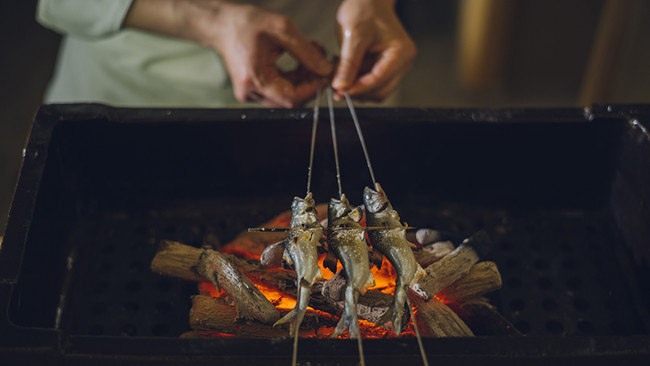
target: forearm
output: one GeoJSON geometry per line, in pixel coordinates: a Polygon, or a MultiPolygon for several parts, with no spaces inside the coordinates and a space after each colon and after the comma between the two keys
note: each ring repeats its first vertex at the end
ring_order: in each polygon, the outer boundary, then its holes
{"type": "Polygon", "coordinates": [[[132,5],[125,19],[124,27],[133,28],[167,36],[188,40],[212,48],[217,48],[220,35],[224,33],[221,21],[236,5],[227,1],[215,0],[210,1],[194,0],[134,0],[132,5]]]}

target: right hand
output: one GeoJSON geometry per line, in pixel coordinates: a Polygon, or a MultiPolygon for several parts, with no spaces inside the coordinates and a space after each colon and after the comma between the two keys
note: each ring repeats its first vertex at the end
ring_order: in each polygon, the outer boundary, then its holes
{"type": "MultiPolygon", "coordinates": [[[[150,4],[152,0],[136,0],[127,19],[128,26],[131,15],[136,16],[136,27],[138,27],[138,17],[150,17],[152,21],[144,24],[139,23],[141,28],[190,40],[215,50],[222,56],[233,84],[235,97],[241,101],[258,101],[270,107],[283,107],[290,108],[302,104],[313,96],[321,85],[323,78],[331,74],[333,67],[325,58],[321,51],[304,37],[292,20],[283,15],[253,6],[237,4],[219,0],[166,0],[172,10],[161,19],[172,18],[168,28],[160,19],[147,14],[144,8],[140,11],[134,6],[150,4]],[[275,62],[286,51],[300,63],[298,69],[288,72],[283,72],[276,67],[275,62]]],[[[161,1],[153,0],[153,5],[159,9],[161,1]]]]}

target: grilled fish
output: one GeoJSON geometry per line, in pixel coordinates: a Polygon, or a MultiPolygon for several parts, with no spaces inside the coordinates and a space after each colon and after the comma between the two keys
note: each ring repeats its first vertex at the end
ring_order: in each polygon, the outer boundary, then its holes
{"type": "Polygon", "coordinates": [[[283,246],[283,262],[295,270],[297,278],[297,302],[295,308],[274,324],[274,326],[290,322],[290,336],[298,335],[298,330],[306,312],[311,293],[311,288],[315,281],[322,277],[318,263],[317,247],[323,233],[323,228],[319,223],[312,194],[308,193],[304,199],[295,196],[291,206],[292,217],[290,225],[292,229],[285,241],[267,247],[264,251],[261,260],[264,265],[278,262],[273,258],[283,246]]]}
{"type": "Polygon", "coordinates": [[[328,233],[327,237],[329,250],[333,251],[342,264],[347,279],[345,291],[344,311],[331,337],[337,337],[347,329],[351,338],[359,338],[360,334],[357,316],[357,305],[358,297],[375,284],[370,270],[368,254],[368,247],[365,240],[365,231],[359,223],[363,214],[360,208],[352,208],[344,193],[340,200],[332,199],[328,207],[328,233]],[[332,230],[330,229],[345,228],[345,230],[332,230]]]}
{"type": "Polygon", "coordinates": [[[397,273],[395,293],[391,305],[376,325],[382,325],[391,320],[393,332],[399,335],[402,329],[402,319],[407,292],[407,288],[426,274],[417,262],[411,249],[412,245],[406,238],[406,226],[401,224],[398,213],[394,210],[381,186],[375,182],[375,191],[367,187],[364,190],[364,203],[366,210],[366,222],[368,227],[390,227],[386,229],[376,229],[368,231],[368,237],[371,245],[385,256],[394,267],[397,273]]]}

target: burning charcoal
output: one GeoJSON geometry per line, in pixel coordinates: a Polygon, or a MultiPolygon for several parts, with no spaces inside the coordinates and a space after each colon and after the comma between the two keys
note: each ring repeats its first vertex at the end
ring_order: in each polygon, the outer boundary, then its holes
{"type": "MultiPolygon", "coordinates": [[[[270,325],[251,320],[242,320],[237,318],[237,309],[223,300],[209,296],[197,295],[192,297],[192,307],[190,311],[189,320],[190,327],[196,331],[210,331],[235,335],[247,338],[278,338],[286,336],[287,330],[280,327],[274,327],[270,325]]],[[[333,326],[336,321],[332,318],[328,318],[321,315],[317,317],[311,314],[307,314],[300,332],[304,336],[312,336],[317,332],[318,328],[325,326],[333,326]]],[[[203,332],[186,334],[185,337],[212,337],[219,336],[219,334],[201,333],[203,332]]]]}
{"type": "Polygon", "coordinates": [[[238,313],[240,318],[257,320],[263,323],[272,323],[276,321],[280,318],[278,311],[250,280],[246,277],[223,255],[210,249],[205,249],[200,256],[197,268],[197,272],[205,278],[209,279],[213,283],[217,289],[223,288],[233,300],[237,306],[238,313]]]}

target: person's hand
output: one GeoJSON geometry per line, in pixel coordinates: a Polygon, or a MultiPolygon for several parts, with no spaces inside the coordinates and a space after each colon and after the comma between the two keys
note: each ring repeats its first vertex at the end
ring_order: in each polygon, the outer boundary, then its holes
{"type": "Polygon", "coordinates": [[[257,101],[271,107],[293,107],[301,104],[314,95],[323,77],[332,73],[332,66],[326,59],[318,47],[306,40],[294,23],[286,16],[253,6],[237,4],[219,0],[136,0],[127,18],[126,25],[187,39],[216,50],[222,57],[232,81],[235,97],[241,101],[257,101]],[[298,69],[288,72],[282,72],[276,66],[276,61],[286,51],[298,61],[299,65],[298,69]],[[161,10],[161,3],[167,2],[168,11],[161,10]],[[150,11],[157,12],[158,16],[153,15],[150,11]]]}
{"type": "Polygon", "coordinates": [[[331,86],[337,91],[337,99],[341,98],[343,92],[347,90],[351,96],[361,99],[380,101],[389,95],[397,86],[404,75],[412,66],[412,62],[416,54],[416,47],[397,17],[394,10],[395,0],[344,0],[338,10],[337,19],[341,33],[341,51],[340,60],[331,86]]]}

